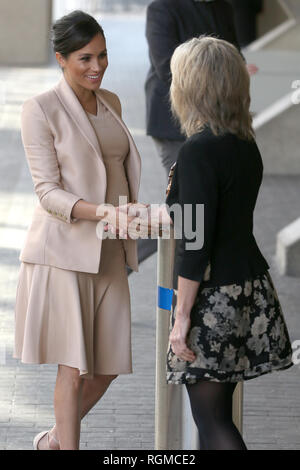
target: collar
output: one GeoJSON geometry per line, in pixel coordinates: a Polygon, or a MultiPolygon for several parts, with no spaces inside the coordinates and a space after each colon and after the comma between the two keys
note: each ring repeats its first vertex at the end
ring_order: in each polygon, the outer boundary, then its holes
{"type": "MultiPolygon", "coordinates": [[[[79,130],[91,145],[104,164],[100,145],[94,129],[87,115],[73,90],[62,73],[62,77],[54,87],[55,92],[69,115],[77,125],[79,130]]],[[[127,175],[131,186],[132,194],[133,198],[136,199],[140,183],[141,161],[138,150],[128,128],[109,102],[104,92],[100,88],[94,91],[101,101],[113,115],[123,128],[129,138],[131,158],[126,159],[129,171],[127,175]]]]}

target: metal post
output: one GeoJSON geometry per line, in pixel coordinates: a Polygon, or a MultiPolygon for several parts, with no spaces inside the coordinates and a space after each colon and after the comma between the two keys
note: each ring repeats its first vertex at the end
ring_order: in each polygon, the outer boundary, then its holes
{"type": "Polygon", "coordinates": [[[243,424],[243,382],[238,382],[238,383],[234,392],[233,397],[233,405],[232,409],[233,421],[242,436],[243,424]]]}
{"type": "MultiPolygon", "coordinates": [[[[176,387],[166,383],[166,357],[168,344],[170,313],[170,303],[172,292],[174,258],[175,246],[175,241],[172,236],[170,239],[166,239],[158,238],[158,254],[157,275],[158,289],[162,289],[163,293],[167,296],[169,295],[169,302],[165,302],[164,308],[160,308],[160,302],[158,301],[156,316],[156,389],[155,412],[155,449],[160,450],[164,450],[168,449],[168,435],[170,411],[172,392],[176,393],[176,387]]],[[[180,405],[177,409],[181,409],[180,405]]]]}
{"type": "Polygon", "coordinates": [[[168,346],[171,307],[173,287],[173,276],[175,245],[176,244],[172,228],[169,239],[158,238],[158,254],[157,277],[159,293],[156,320],[156,389],[155,412],[155,449],[161,450],[199,449],[198,433],[190,411],[190,406],[186,391],[182,385],[177,385],[167,384],[166,379],[166,357],[168,346]]]}

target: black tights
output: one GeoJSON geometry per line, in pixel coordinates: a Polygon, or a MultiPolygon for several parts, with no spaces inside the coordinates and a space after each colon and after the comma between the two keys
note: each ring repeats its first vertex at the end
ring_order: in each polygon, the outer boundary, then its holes
{"type": "Polygon", "coordinates": [[[247,450],[246,446],[238,430],[232,420],[232,396],[237,383],[224,383],[201,380],[194,384],[185,384],[190,398],[192,414],[198,429],[200,442],[200,450],[247,450]]]}

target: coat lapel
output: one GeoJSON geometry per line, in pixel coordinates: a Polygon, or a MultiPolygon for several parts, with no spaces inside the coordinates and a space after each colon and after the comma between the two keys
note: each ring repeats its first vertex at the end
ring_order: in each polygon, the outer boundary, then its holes
{"type": "Polygon", "coordinates": [[[55,87],[54,86],[55,91],[66,110],[78,127],[80,131],[93,147],[95,151],[100,157],[103,162],[102,155],[98,140],[92,125],[91,124],[87,115],[83,109],[81,104],[78,99],[76,95],[68,83],[63,74],[61,79],[55,87]]]}
{"type": "MultiPolygon", "coordinates": [[[[75,93],[74,92],[63,75],[54,88],[55,91],[66,110],[78,127],[80,131],[92,146],[97,154],[103,162],[102,154],[96,133],[75,93]]],[[[125,166],[131,194],[133,200],[137,200],[138,192],[140,184],[141,162],[140,156],[134,141],[126,125],[108,101],[104,98],[100,88],[95,92],[101,101],[108,109],[123,128],[129,138],[130,150],[128,157],[125,162],[125,166]]]]}

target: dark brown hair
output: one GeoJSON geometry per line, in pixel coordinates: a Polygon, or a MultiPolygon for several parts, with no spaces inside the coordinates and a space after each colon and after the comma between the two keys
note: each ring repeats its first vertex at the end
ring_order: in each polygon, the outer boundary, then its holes
{"type": "Polygon", "coordinates": [[[96,34],[100,33],[105,38],[103,29],[97,21],[90,15],[80,10],[76,10],[64,16],[55,22],[51,31],[52,36],[51,37],[54,52],[59,52],[63,57],[67,58],[69,54],[86,46],[93,38],[96,34]]]}

